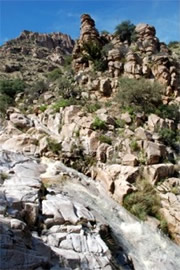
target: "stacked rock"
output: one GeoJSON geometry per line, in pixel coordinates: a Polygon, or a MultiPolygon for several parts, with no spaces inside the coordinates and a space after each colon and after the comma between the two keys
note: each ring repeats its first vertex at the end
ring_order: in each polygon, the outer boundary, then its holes
{"type": "Polygon", "coordinates": [[[157,37],[155,36],[156,32],[155,28],[154,27],[147,24],[141,23],[136,26],[135,30],[137,37],[137,41],[139,50],[143,53],[145,53],[149,55],[151,55],[157,52],[158,52],[159,48],[159,41],[157,37]]]}

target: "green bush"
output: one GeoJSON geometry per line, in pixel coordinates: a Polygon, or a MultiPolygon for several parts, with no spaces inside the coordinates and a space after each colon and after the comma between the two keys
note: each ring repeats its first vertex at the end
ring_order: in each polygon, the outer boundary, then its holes
{"type": "Polygon", "coordinates": [[[72,55],[68,55],[64,56],[64,67],[68,67],[71,66],[72,61],[73,59],[72,55]]]}
{"type": "Polygon", "coordinates": [[[0,94],[0,110],[1,116],[3,116],[8,108],[9,106],[13,105],[14,101],[12,98],[4,94],[0,94]]]}
{"type": "Polygon", "coordinates": [[[180,116],[179,110],[179,106],[177,105],[172,104],[170,105],[162,104],[155,110],[155,114],[156,114],[162,118],[168,118],[173,120],[178,123],[180,116]]]}
{"type": "Polygon", "coordinates": [[[135,25],[133,24],[128,20],[126,21],[124,21],[120,24],[116,26],[115,31],[115,35],[119,36],[121,41],[124,42],[124,41],[128,41],[129,45],[131,42],[132,36],[134,40],[135,38],[135,32],[134,34],[135,29],[135,25]]]}
{"type": "Polygon", "coordinates": [[[23,92],[25,89],[25,84],[22,80],[18,79],[14,79],[16,80],[0,80],[0,112],[2,117],[5,113],[8,107],[14,105],[15,95],[20,92],[23,92]]]}
{"type": "Polygon", "coordinates": [[[14,79],[16,80],[0,80],[0,94],[6,95],[10,97],[10,98],[14,98],[17,93],[22,92],[25,90],[25,84],[22,80],[18,79],[14,79]]]}
{"type": "Polygon", "coordinates": [[[133,152],[139,151],[140,149],[138,144],[136,140],[132,140],[130,143],[130,147],[133,152]]]}
{"type": "Polygon", "coordinates": [[[48,89],[48,83],[42,80],[40,80],[36,82],[32,85],[31,90],[32,92],[37,93],[38,96],[43,93],[47,91],[48,89]]]}
{"type": "Polygon", "coordinates": [[[81,91],[79,87],[76,85],[74,85],[74,81],[73,77],[69,76],[70,77],[62,76],[63,77],[59,78],[57,82],[59,96],[60,94],[64,99],[73,98],[77,97],[81,95],[81,91]]]}
{"type": "Polygon", "coordinates": [[[40,106],[39,109],[42,113],[43,112],[47,109],[48,105],[44,104],[40,106]]]}
{"type": "Polygon", "coordinates": [[[123,206],[134,215],[136,216],[143,221],[147,219],[147,216],[152,216],[156,218],[160,221],[159,229],[160,229],[165,233],[169,235],[168,225],[166,220],[160,211],[161,207],[160,197],[159,196],[153,186],[146,180],[138,180],[137,182],[136,180],[136,185],[137,191],[131,193],[127,195],[126,195],[123,201],[123,206]]]}
{"type": "Polygon", "coordinates": [[[125,108],[129,107],[133,108],[134,112],[140,112],[145,111],[143,112],[149,113],[154,112],[158,105],[162,104],[161,96],[163,89],[161,85],[159,83],[155,82],[152,83],[147,80],[143,78],[138,80],[136,79],[132,79],[124,77],[121,77],[119,81],[119,90],[116,96],[116,102],[118,102],[121,106],[121,108],[125,108]]]}
{"type": "Polygon", "coordinates": [[[96,102],[98,103],[91,103],[93,104],[89,103],[85,104],[85,108],[88,113],[92,113],[96,111],[101,108],[101,107],[100,103],[96,102]]]}
{"type": "Polygon", "coordinates": [[[55,112],[59,112],[60,107],[61,108],[64,108],[68,106],[72,105],[76,102],[72,99],[61,99],[58,101],[54,104],[53,104],[52,108],[53,108],[55,112]]]}
{"type": "Polygon", "coordinates": [[[139,219],[144,220],[146,219],[148,215],[156,217],[159,214],[160,206],[161,208],[160,199],[152,185],[147,181],[146,180],[142,180],[137,183],[137,191],[126,195],[123,201],[123,206],[133,214],[139,218],[139,219]]]}
{"type": "Polygon", "coordinates": [[[94,69],[95,71],[99,71],[103,72],[107,70],[108,66],[108,61],[106,59],[102,59],[102,58],[98,60],[95,60],[94,63],[94,69]]]}
{"type": "Polygon", "coordinates": [[[162,128],[158,130],[158,132],[160,136],[161,139],[165,145],[168,145],[173,147],[175,145],[176,141],[176,132],[174,130],[167,128],[162,128]]]}
{"type": "Polygon", "coordinates": [[[100,142],[102,143],[106,143],[110,145],[112,144],[112,139],[109,137],[104,135],[100,135],[99,138],[100,142]]]}
{"type": "Polygon", "coordinates": [[[48,74],[48,79],[51,81],[55,81],[59,78],[61,77],[62,73],[62,72],[59,68],[55,68],[54,70],[49,73],[48,74]]]}
{"type": "Polygon", "coordinates": [[[94,60],[99,60],[101,57],[101,49],[100,45],[99,45],[96,43],[92,41],[90,41],[83,44],[83,49],[85,52],[84,56],[88,58],[86,59],[93,61],[94,63],[94,60]]]}
{"type": "Polygon", "coordinates": [[[180,42],[176,41],[171,41],[168,43],[168,47],[171,48],[178,46],[180,43],[180,42]]]}
{"type": "Polygon", "coordinates": [[[94,65],[94,70],[97,71],[102,71],[102,72],[106,70],[108,66],[108,64],[107,59],[103,56],[102,51],[102,47],[96,43],[92,41],[91,41],[83,44],[83,48],[84,52],[83,59],[85,62],[92,61],[94,65]]]}
{"type": "Polygon", "coordinates": [[[124,128],[126,124],[124,120],[120,119],[116,119],[115,122],[115,127],[118,128],[124,128]]]}
{"type": "Polygon", "coordinates": [[[96,130],[100,129],[98,130],[106,130],[107,129],[106,122],[102,120],[98,117],[96,117],[93,122],[92,125],[92,129],[96,130]]]}
{"type": "Polygon", "coordinates": [[[48,83],[42,80],[41,80],[34,82],[32,86],[26,88],[25,94],[28,96],[27,100],[28,100],[27,104],[32,104],[32,102],[36,99],[38,100],[40,95],[47,91],[48,89],[48,83]]]}

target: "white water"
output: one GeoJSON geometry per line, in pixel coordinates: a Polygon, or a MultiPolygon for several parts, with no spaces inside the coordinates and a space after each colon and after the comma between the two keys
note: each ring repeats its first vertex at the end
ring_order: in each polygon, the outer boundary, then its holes
{"type": "Polygon", "coordinates": [[[96,216],[103,217],[102,221],[107,223],[112,229],[119,243],[123,248],[132,258],[136,270],[180,270],[180,247],[175,244],[164,235],[159,232],[152,229],[146,224],[137,220],[137,219],[130,214],[121,206],[107,195],[107,193],[100,184],[71,168],[67,167],[60,162],[58,162],[58,167],[73,177],[74,176],[78,177],[80,181],[73,180],[65,182],[63,189],[64,192],[68,192],[68,195],[73,199],[80,202],[89,207],[96,212],[96,216]]]}

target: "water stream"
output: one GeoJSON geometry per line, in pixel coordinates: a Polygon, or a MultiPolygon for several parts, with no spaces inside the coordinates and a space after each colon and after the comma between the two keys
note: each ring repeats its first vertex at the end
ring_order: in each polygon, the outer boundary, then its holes
{"type": "Polygon", "coordinates": [[[136,270],[180,270],[180,247],[174,243],[159,231],[156,231],[143,222],[139,222],[135,217],[130,214],[121,206],[107,195],[107,193],[103,188],[100,183],[96,182],[75,170],[67,167],[59,161],[58,166],[63,171],[71,175],[71,179],[80,179],[78,180],[73,180],[65,182],[63,186],[63,192],[67,192],[71,198],[82,203],[87,206],[97,214],[104,219],[104,220],[111,228],[119,243],[123,248],[131,257],[136,270]]]}

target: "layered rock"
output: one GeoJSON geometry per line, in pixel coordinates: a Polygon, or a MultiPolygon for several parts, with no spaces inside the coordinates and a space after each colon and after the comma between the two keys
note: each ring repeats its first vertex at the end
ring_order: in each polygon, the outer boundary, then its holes
{"type": "Polygon", "coordinates": [[[94,44],[98,46],[102,46],[102,42],[98,31],[97,31],[95,27],[95,23],[93,19],[87,14],[83,14],[81,17],[80,37],[79,40],[76,41],[75,46],[73,50],[73,57],[74,61],[73,62],[73,66],[76,71],[81,70],[88,67],[89,65],[88,61],[84,61],[84,56],[83,58],[84,50],[84,44],[86,44],[88,43],[93,45],[94,44]]]}
{"type": "Polygon", "coordinates": [[[81,23],[80,40],[79,38],[80,43],[92,42],[96,42],[100,43],[100,37],[98,32],[96,28],[95,27],[95,23],[93,19],[87,14],[83,14],[81,17],[81,23]]]}
{"type": "Polygon", "coordinates": [[[137,78],[137,79],[141,77],[142,74],[141,59],[137,54],[130,52],[128,54],[127,52],[126,59],[126,63],[124,65],[124,74],[129,77],[132,78],[137,78]]]}
{"type": "Polygon", "coordinates": [[[136,34],[137,36],[138,42],[137,42],[139,50],[143,53],[150,54],[150,55],[153,54],[157,53],[159,50],[159,41],[157,37],[154,35],[156,35],[156,31],[154,27],[147,24],[141,23],[143,24],[138,24],[135,29],[136,34]]]}

